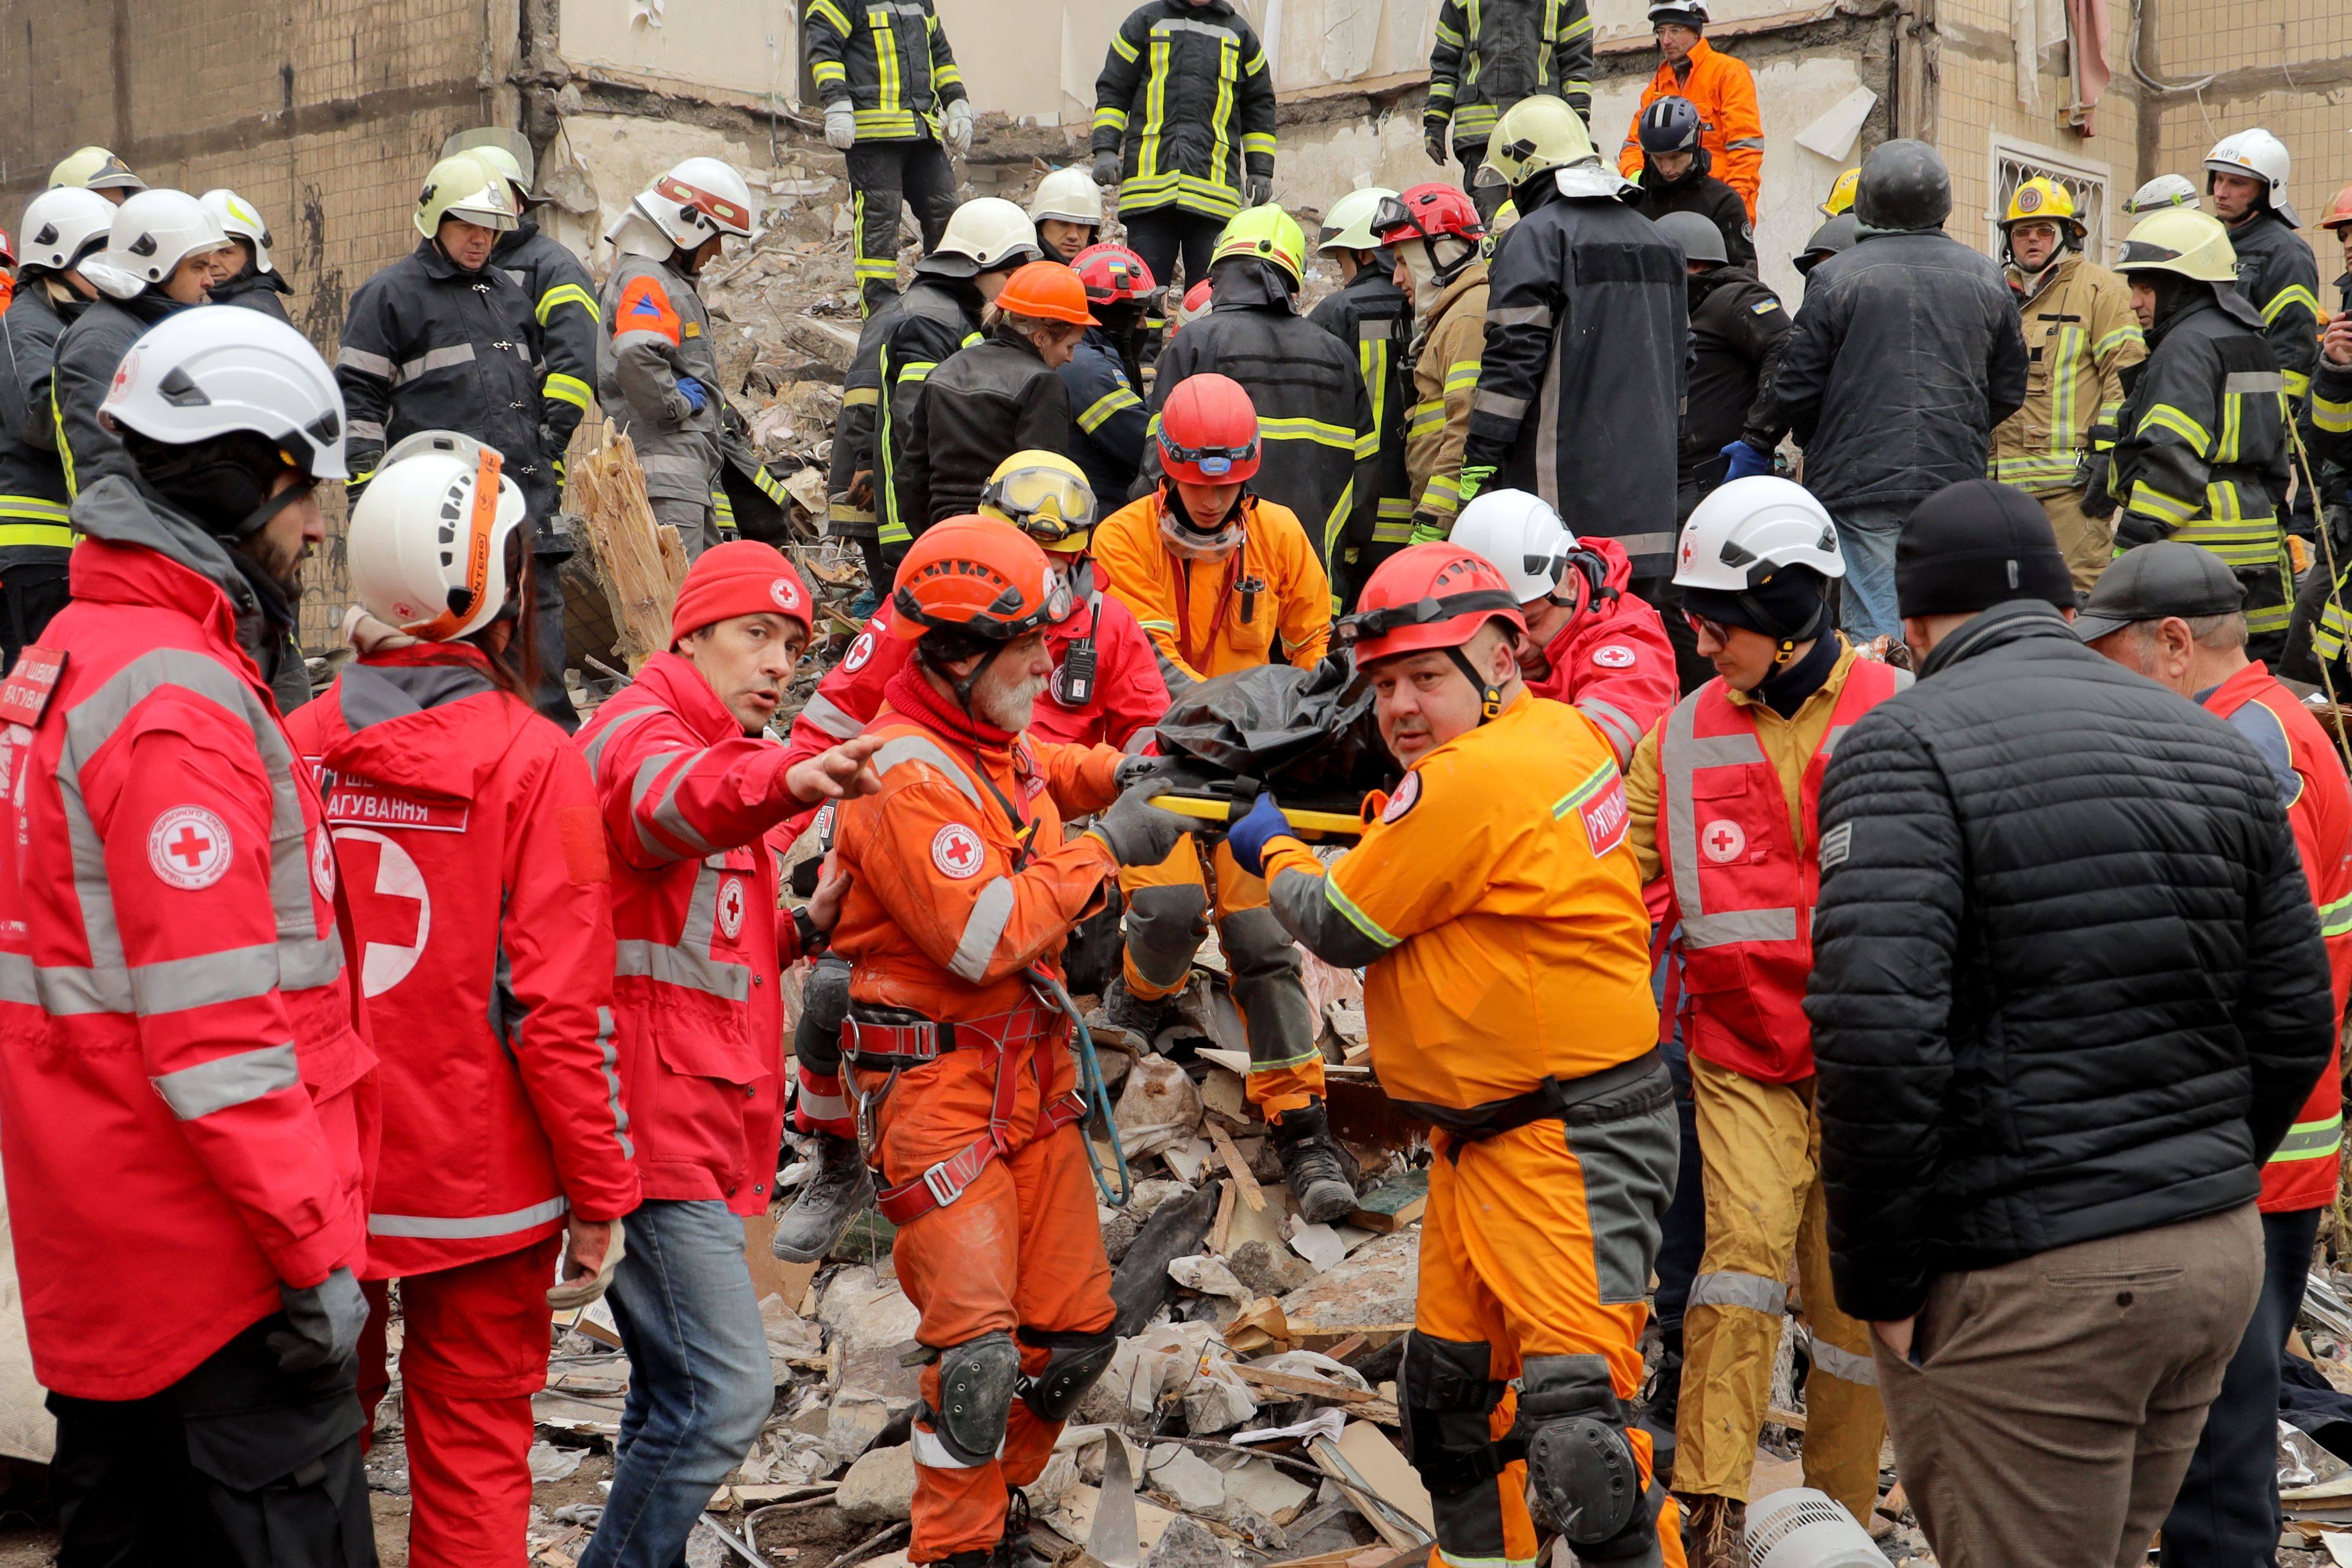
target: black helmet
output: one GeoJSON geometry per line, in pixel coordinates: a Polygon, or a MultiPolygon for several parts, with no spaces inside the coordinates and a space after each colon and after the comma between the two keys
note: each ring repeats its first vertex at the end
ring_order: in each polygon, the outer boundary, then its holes
{"type": "Polygon", "coordinates": [[[1793,259],[1793,264],[1801,275],[1809,275],[1813,268],[1832,256],[1851,247],[1858,237],[1859,224],[1853,212],[1848,211],[1829,218],[1818,226],[1809,239],[1803,252],[1793,259]]]}
{"type": "Polygon", "coordinates": [[[1695,152],[1700,146],[1701,121],[1696,106],[1685,98],[1668,95],[1657,99],[1643,110],[1639,123],[1639,143],[1645,153],[1695,152]]]}
{"type": "Polygon", "coordinates": [[[1713,221],[1696,213],[1677,211],[1664,214],[1653,220],[1661,233],[1675,241],[1682,250],[1685,262],[1705,262],[1721,266],[1728,263],[1728,257],[1724,236],[1713,221]]]}
{"type": "Polygon", "coordinates": [[[1940,228],[1953,206],[1948,170],[1932,146],[1922,141],[1900,138],[1880,144],[1863,163],[1853,211],[1863,227],[1880,232],[1929,231],[1940,228]]]}

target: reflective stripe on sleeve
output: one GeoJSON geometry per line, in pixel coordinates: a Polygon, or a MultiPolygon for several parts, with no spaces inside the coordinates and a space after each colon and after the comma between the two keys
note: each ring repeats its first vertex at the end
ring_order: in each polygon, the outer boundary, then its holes
{"type": "Polygon", "coordinates": [[[190,1121],[299,1085],[299,1078],[296,1048],[291,1042],[229,1055],[149,1079],[180,1121],[190,1121]]]}
{"type": "Polygon", "coordinates": [[[478,1239],[509,1235],[541,1225],[568,1212],[569,1199],[560,1195],[522,1209],[487,1216],[447,1217],[373,1214],[368,1216],[368,1232],[374,1236],[434,1239],[478,1239]]]}
{"type": "Polygon", "coordinates": [[[996,952],[1016,905],[1014,889],[1009,878],[996,877],[981,889],[975,899],[958,945],[948,967],[958,977],[977,984],[996,952]]]}

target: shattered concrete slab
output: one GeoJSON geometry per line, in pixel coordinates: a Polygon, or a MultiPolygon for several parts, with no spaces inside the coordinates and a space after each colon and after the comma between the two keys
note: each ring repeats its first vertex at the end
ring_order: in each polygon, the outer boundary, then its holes
{"type": "Polygon", "coordinates": [[[1317,1329],[1351,1329],[1411,1322],[1417,1285],[1420,1228],[1416,1226],[1389,1236],[1375,1237],[1309,1283],[1280,1299],[1284,1312],[1293,1326],[1310,1325],[1317,1329]]]}

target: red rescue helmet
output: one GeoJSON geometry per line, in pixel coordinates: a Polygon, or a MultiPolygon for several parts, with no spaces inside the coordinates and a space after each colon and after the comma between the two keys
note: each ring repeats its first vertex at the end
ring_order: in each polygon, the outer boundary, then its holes
{"type": "Polygon", "coordinates": [[[1443,237],[1456,237],[1475,246],[1485,236],[1485,227],[1471,199],[1453,184],[1433,182],[1415,186],[1382,202],[1372,218],[1373,232],[1384,247],[1412,239],[1429,240],[1443,237]]]}
{"type": "Polygon", "coordinates": [[[1188,377],[1172,389],[1160,415],[1157,436],[1162,469],[1172,481],[1209,485],[1244,482],[1259,470],[1261,447],[1257,416],[1248,393],[1234,380],[1220,374],[1207,373],[1188,377]]]}
{"type": "Polygon", "coordinates": [[[892,635],[910,642],[934,630],[981,644],[1005,644],[1056,619],[1052,606],[1054,576],[1044,551],[1018,529],[1002,521],[970,515],[941,520],[913,541],[894,578],[892,635]]]}
{"type": "Polygon", "coordinates": [[[1125,247],[1107,242],[1089,246],[1076,254],[1069,263],[1083,280],[1090,301],[1098,304],[1149,300],[1158,287],[1148,265],[1139,254],[1125,247]]]}
{"type": "Polygon", "coordinates": [[[1508,583],[1488,560],[1454,543],[1437,542],[1408,547],[1393,554],[1374,572],[1360,596],[1358,611],[1339,624],[1342,637],[1351,642],[1360,667],[1402,654],[1444,650],[1482,695],[1482,716],[1489,721],[1501,713],[1500,691],[1471,664],[1462,650],[1487,622],[1498,620],[1525,636],[1528,625],[1508,583]]]}

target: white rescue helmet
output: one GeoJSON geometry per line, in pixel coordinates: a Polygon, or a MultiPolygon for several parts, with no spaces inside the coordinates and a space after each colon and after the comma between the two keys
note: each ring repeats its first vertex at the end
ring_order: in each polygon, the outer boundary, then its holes
{"type": "Polygon", "coordinates": [[[246,240],[252,246],[256,270],[266,275],[274,269],[269,252],[270,235],[267,225],[257,209],[230,189],[224,187],[205,191],[198,200],[213,215],[226,236],[246,240]]]}
{"type": "Polygon", "coordinates": [[[135,192],[149,188],[122,160],[107,148],[92,144],[79,149],[58,163],[49,173],[48,187],[135,192]]]}
{"type": "Polygon", "coordinates": [[[1381,242],[1372,230],[1373,220],[1383,202],[1397,198],[1398,192],[1379,186],[1365,186],[1351,191],[1335,202],[1324,219],[1317,248],[1319,254],[1338,249],[1370,251],[1382,248],[1381,242]]]}
{"type": "Polygon", "coordinates": [[[101,419],[168,445],[191,445],[236,432],[248,432],[276,442],[288,459],[313,479],[345,479],[345,409],[333,373],[307,338],[291,326],[258,312],[224,308],[192,310],[171,314],[138,339],[121,360],[100,410],[101,419]]]}
{"type": "Polygon", "coordinates": [[[677,247],[691,251],[717,235],[748,239],[755,231],[756,211],[749,184],[740,173],[720,159],[698,155],[683,161],[656,179],[633,203],[634,209],[656,226],[677,247]]]}
{"type": "Polygon", "coordinates": [[[1787,566],[1805,566],[1828,578],[1843,578],[1845,571],[1830,513],[1803,486],[1776,476],[1759,475],[1731,480],[1706,495],[1681,530],[1674,584],[1731,593],[1745,592],[1787,566]]]}
{"type": "Polygon", "coordinates": [[[119,298],[132,298],[147,288],[163,283],[185,259],[224,248],[230,243],[217,220],[194,195],[172,188],[151,188],[134,193],[114,210],[108,246],[99,259],[106,272],[87,274],[100,287],[119,298]]]}
{"type": "Polygon", "coordinates": [[[1507,582],[1515,599],[1523,605],[1551,595],[1559,584],[1570,552],[1575,549],[1578,542],[1553,508],[1538,495],[1519,489],[1484,490],[1461,510],[1448,537],[1451,543],[1475,552],[1494,565],[1507,582]]]}
{"type": "Polygon", "coordinates": [[[18,235],[20,265],[58,272],[76,266],[95,243],[103,243],[109,236],[118,207],[95,192],[80,186],[62,186],[43,190],[26,204],[18,235]]]}
{"type": "Polygon", "coordinates": [[[974,271],[991,271],[1038,258],[1040,253],[1034,222],[1018,205],[1002,197],[979,197],[961,204],[952,213],[931,256],[961,257],[971,263],[974,271]]]}
{"type": "Polygon", "coordinates": [[[2209,151],[2204,163],[2208,173],[2207,190],[2211,191],[2213,174],[2231,174],[2266,183],[2268,205],[2292,227],[2300,228],[2302,223],[2286,198],[2291,160],[2285,144],[2265,129],[2254,128],[2223,138],[2209,151]]]}
{"type": "Polygon", "coordinates": [[[1053,219],[1085,225],[1098,229],[1106,219],[1101,190],[1094,182],[1090,171],[1075,167],[1065,167],[1045,174],[1028,206],[1027,216],[1034,223],[1053,219]]]}
{"type": "Polygon", "coordinates": [[[517,587],[520,532],[528,506],[496,450],[463,434],[435,429],[408,436],[386,454],[352,512],[346,543],[352,596],[368,614],[406,635],[438,643],[465,637],[487,626],[505,608],[517,587]]]}
{"type": "Polygon", "coordinates": [[[2176,174],[2159,174],[2143,184],[2121,205],[2126,215],[2144,216],[2172,207],[2195,207],[2200,204],[2197,187],[2185,176],[2176,174]]]}

